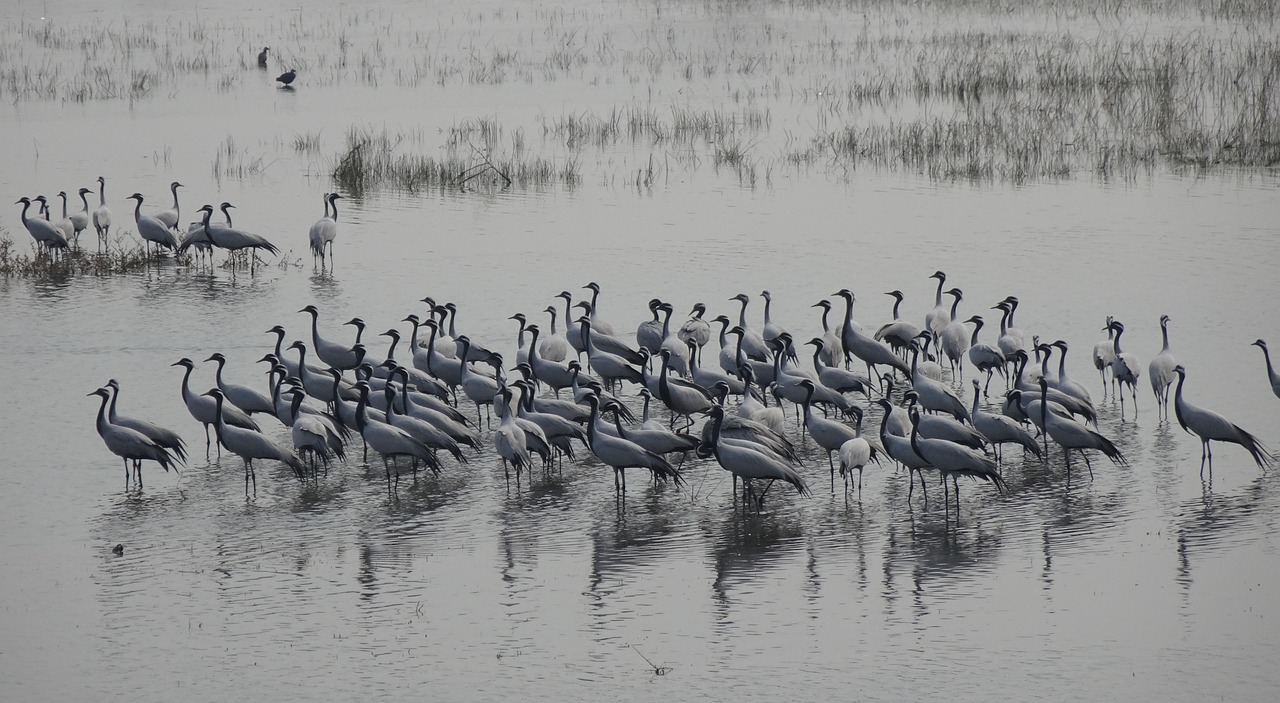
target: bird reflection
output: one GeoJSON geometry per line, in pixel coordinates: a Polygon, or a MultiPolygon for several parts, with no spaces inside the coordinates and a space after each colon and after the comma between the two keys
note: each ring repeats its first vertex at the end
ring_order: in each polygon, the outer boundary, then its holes
{"type": "Polygon", "coordinates": [[[777,513],[762,515],[732,511],[723,516],[713,539],[712,557],[715,575],[712,585],[715,602],[727,611],[733,601],[731,594],[735,586],[753,584],[765,570],[799,551],[803,544],[799,538],[804,534],[797,513],[777,513]]]}
{"type": "Polygon", "coordinates": [[[1253,479],[1242,492],[1228,495],[1214,494],[1210,484],[1203,484],[1200,498],[1184,502],[1179,507],[1176,525],[1177,581],[1188,593],[1192,583],[1192,567],[1197,557],[1208,557],[1222,551],[1239,549],[1241,545],[1265,540],[1269,532],[1270,512],[1266,507],[1275,502],[1274,482],[1267,476],[1260,476],[1253,479]]]}

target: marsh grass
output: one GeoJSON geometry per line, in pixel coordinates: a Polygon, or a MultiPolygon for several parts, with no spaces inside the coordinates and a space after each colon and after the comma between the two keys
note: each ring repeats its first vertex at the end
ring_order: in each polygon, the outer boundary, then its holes
{"type": "MultiPolygon", "coordinates": [[[[7,230],[0,226],[0,276],[24,278],[102,276],[137,272],[161,263],[165,260],[154,255],[149,256],[141,245],[124,234],[119,235],[101,252],[84,248],[72,249],[58,255],[51,255],[37,248],[34,242],[30,242],[30,249],[24,249],[14,242],[7,230]]],[[[190,261],[183,255],[174,260],[180,265],[184,265],[190,261]]]]}
{"type": "Polygon", "coordinates": [[[212,166],[212,172],[217,182],[221,184],[221,179],[226,177],[242,179],[259,175],[275,161],[267,161],[267,157],[264,153],[256,156],[250,154],[247,148],[240,148],[233,137],[229,135],[218,148],[212,166]]]}
{"type": "Polygon", "coordinates": [[[523,132],[517,131],[504,139],[504,129],[490,118],[462,121],[450,128],[439,156],[421,154],[422,134],[392,133],[384,129],[353,127],[348,130],[345,150],[337,158],[331,174],[338,187],[356,195],[375,188],[389,188],[413,191],[428,188],[466,188],[575,186],[582,180],[577,159],[571,156],[556,160],[530,154],[525,146],[523,132]]]}
{"type": "MultiPolygon", "coordinates": [[[[415,145],[397,142],[398,133],[355,135],[335,157],[330,168],[343,185],[407,188],[493,183],[539,185],[580,181],[579,163],[594,152],[630,171],[652,151],[739,174],[744,166],[844,173],[857,167],[916,172],[940,179],[1022,180],[1081,176],[1130,177],[1155,169],[1274,168],[1280,164],[1278,7],[1274,0],[922,0],[799,0],[795,2],[673,3],[662,1],[571,8],[538,7],[519,14],[501,6],[467,9],[451,22],[421,27],[386,9],[349,8],[272,20],[267,28],[282,62],[301,71],[307,90],[360,85],[409,89],[445,87],[464,97],[502,85],[541,86],[560,83],[595,109],[567,108],[529,124],[505,123],[497,140],[485,134],[485,118],[468,118],[415,145]],[[649,92],[644,98],[618,101],[618,86],[649,92]],[[619,149],[635,158],[613,159],[619,149]]],[[[241,90],[253,63],[258,30],[233,23],[200,20],[61,23],[20,21],[0,27],[0,100],[135,101],[177,95],[190,82],[221,93],[241,90]]],[[[227,140],[212,166],[218,178],[252,178],[270,165],[269,157],[251,154],[227,140]]],[[[296,135],[293,150],[317,158],[318,134],[296,135]]]]}

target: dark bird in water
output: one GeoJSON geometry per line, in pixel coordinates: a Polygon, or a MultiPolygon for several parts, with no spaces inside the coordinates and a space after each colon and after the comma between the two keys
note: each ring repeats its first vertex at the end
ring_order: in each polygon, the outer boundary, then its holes
{"type": "Polygon", "coordinates": [[[267,68],[268,55],[269,51],[269,47],[264,47],[258,55],[257,59],[258,67],[263,69],[267,68]]]}
{"type": "Polygon", "coordinates": [[[112,553],[117,556],[121,556],[123,554],[124,550],[123,544],[118,544],[112,549],[112,553]]]}
{"type": "Polygon", "coordinates": [[[292,84],[296,77],[296,69],[291,69],[277,77],[276,81],[288,86],[292,84]]]}

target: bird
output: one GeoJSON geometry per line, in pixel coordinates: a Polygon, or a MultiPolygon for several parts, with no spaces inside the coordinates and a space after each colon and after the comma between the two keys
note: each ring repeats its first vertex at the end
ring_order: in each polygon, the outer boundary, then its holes
{"type": "Polygon", "coordinates": [[[318,257],[323,267],[327,247],[331,256],[333,243],[337,235],[337,222],[338,216],[336,200],[341,198],[340,193],[324,193],[325,215],[311,226],[309,233],[309,244],[314,259],[318,257]]]}
{"type": "Polygon", "coordinates": [[[894,350],[904,355],[914,340],[922,331],[920,327],[900,317],[899,310],[905,295],[899,290],[894,290],[884,293],[896,299],[892,311],[893,320],[881,326],[873,336],[874,340],[887,342],[894,350]]]}
{"type": "Polygon", "coordinates": [[[75,246],[77,239],[77,232],[74,224],[68,215],[67,206],[67,195],[65,191],[60,191],[58,194],[62,202],[62,218],[58,221],[54,223],[60,230],[65,238],[71,246],[75,246]]]}
{"type": "Polygon", "coordinates": [[[1136,389],[1137,381],[1140,374],[1140,368],[1137,356],[1129,352],[1123,352],[1120,347],[1121,337],[1125,329],[1123,324],[1117,320],[1113,320],[1108,326],[1116,334],[1112,340],[1114,356],[1110,366],[1114,380],[1120,384],[1120,395],[1122,415],[1123,420],[1124,408],[1123,390],[1125,385],[1129,385],[1135,408],[1135,416],[1137,410],[1136,389]]]}
{"type": "Polygon", "coordinates": [[[740,302],[741,306],[738,326],[743,330],[741,342],[742,351],[747,357],[759,361],[767,361],[770,353],[762,335],[751,327],[746,318],[746,309],[750,300],[749,296],[744,293],[740,293],[728,300],[740,302]]]}
{"type": "Polygon", "coordinates": [[[910,412],[913,423],[913,429],[909,439],[915,453],[939,471],[942,475],[945,501],[946,497],[946,479],[950,476],[956,496],[957,516],[960,508],[959,497],[958,477],[964,475],[992,483],[1000,492],[1004,492],[1006,486],[994,461],[981,453],[960,445],[945,440],[925,438],[921,434],[919,426],[919,410],[913,407],[910,412]]]}
{"type": "Polygon", "coordinates": [[[296,69],[291,69],[276,78],[276,81],[280,83],[285,87],[291,86],[296,77],[296,69]]]}
{"type": "Polygon", "coordinates": [[[740,440],[734,441],[727,439],[723,432],[725,419],[724,408],[714,404],[710,410],[711,434],[711,452],[720,466],[738,478],[742,478],[745,486],[744,499],[748,494],[755,504],[757,511],[762,510],[765,495],[775,480],[781,480],[795,487],[800,496],[810,496],[810,491],[804,479],[788,461],[751,443],[740,440]],[[765,480],[770,483],[757,495],[754,486],[755,480],[765,480]]]}
{"type": "Polygon", "coordinates": [[[1175,379],[1173,369],[1178,365],[1170,349],[1168,331],[1169,315],[1161,315],[1160,324],[1162,336],[1162,349],[1148,364],[1148,375],[1157,404],[1158,412],[1161,412],[1166,420],[1168,416],[1168,399],[1169,389],[1175,379]]]}
{"type": "Polygon", "coordinates": [[[968,410],[953,391],[941,382],[928,377],[919,370],[917,360],[922,351],[918,344],[914,349],[911,374],[912,387],[918,395],[921,406],[928,410],[949,413],[959,420],[971,422],[968,410]]]}
{"type": "Polygon", "coordinates": [[[69,218],[72,222],[74,231],[73,234],[73,243],[78,246],[78,240],[80,233],[88,227],[90,221],[90,217],[87,196],[92,190],[82,187],[77,191],[82,201],[82,210],[70,214],[69,218]]]}
{"type": "Polygon", "coordinates": [[[764,330],[762,336],[766,342],[772,339],[776,339],[787,331],[783,326],[773,321],[771,315],[771,310],[772,296],[768,290],[764,290],[760,296],[765,299],[764,312],[764,330]]]}
{"type": "Polygon", "coordinates": [[[879,465],[879,454],[869,441],[862,436],[862,418],[860,414],[856,420],[855,431],[857,436],[848,440],[841,445],[838,452],[840,474],[845,484],[845,490],[848,491],[850,476],[855,468],[858,472],[858,480],[857,485],[859,496],[861,492],[863,471],[867,463],[874,461],[879,465]]]}
{"type": "Polygon", "coordinates": [[[970,347],[970,333],[964,322],[958,319],[958,306],[963,298],[961,290],[957,288],[953,288],[946,293],[955,297],[949,314],[950,320],[945,326],[937,338],[938,345],[949,362],[949,365],[953,378],[959,368],[959,380],[963,382],[963,360],[970,347]]]}
{"type": "Polygon", "coordinates": [[[946,274],[939,270],[928,277],[937,280],[937,288],[935,296],[935,305],[926,315],[924,328],[932,332],[936,338],[951,320],[949,311],[942,299],[944,286],[946,279],[946,274]]]}
{"type": "Polygon", "coordinates": [[[868,370],[868,378],[876,376],[874,367],[878,365],[888,365],[909,376],[911,372],[910,368],[886,345],[863,333],[853,322],[853,307],[855,300],[854,294],[847,288],[832,294],[843,298],[846,303],[846,312],[842,328],[841,339],[845,351],[846,361],[850,355],[858,357],[866,363],[868,370]]]}
{"type": "Polygon", "coordinates": [[[215,433],[220,444],[230,452],[241,457],[245,467],[246,494],[248,493],[251,479],[256,494],[256,472],[253,467],[253,459],[270,459],[280,461],[290,467],[299,479],[305,477],[305,466],[296,453],[278,444],[255,429],[248,429],[228,423],[223,415],[225,396],[220,389],[214,388],[201,395],[212,398],[215,403],[215,433]]]}
{"type": "Polygon", "coordinates": [[[1280,399],[1280,375],[1273,367],[1266,342],[1262,339],[1257,339],[1252,345],[1257,346],[1263,351],[1267,369],[1268,378],[1272,391],[1280,399]]]}
{"type": "Polygon", "coordinates": [[[300,412],[305,398],[305,392],[296,388],[290,392],[289,405],[291,424],[291,437],[295,451],[300,458],[309,457],[313,466],[317,459],[327,468],[331,455],[345,461],[345,452],[343,440],[330,424],[324,421],[321,416],[300,412]]]}
{"type": "Polygon", "coordinates": [[[810,307],[821,307],[823,311],[821,319],[823,328],[821,356],[822,361],[827,367],[836,366],[844,357],[844,350],[838,333],[832,329],[828,322],[832,306],[829,300],[823,299],[810,307]]]}
{"type": "Polygon", "coordinates": [[[1039,405],[1040,423],[1047,434],[1058,444],[1063,447],[1069,477],[1070,473],[1070,451],[1075,448],[1085,460],[1092,479],[1091,464],[1084,450],[1089,449],[1100,450],[1117,465],[1128,466],[1127,459],[1110,439],[1076,421],[1066,414],[1057,412],[1051,407],[1052,403],[1048,398],[1048,381],[1042,377],[1039,381],[1041,396],[1037,401],[1039,405]]]}
{"type": "Polygon", "coordinates": [[[1038,457],[1042,457],[1041,449],[1032,436],[1017,422],[1005,415],[989,413],[979,407],[979,381],[973,378],[972,383],[975,393],[971,409],[971,413],[974,429],[994,445],[997,461],[1002,460],[1003,443],[1017,443],[1038,457]]]}
{"type": "Polygon", "coordinates": [[[106,387],[101,387],[86,395],[91,396],[96,395],[102,398],[96,421],[96,429],[109,450],[124,460],[127,489],[130,478],[130,462],[133,461],[133,472],[138,488],[142,487],[141,468],[141,460],[153,460],[160,464],[167,472],[174,467],[174,459],[167,450],[139,431],[110,423],[106,417],[106,410],[110,392],[106,387]]]}
{"type": "MultiPolygon", "coordinates": [[[[840,422],[815,415],[811,409],[815,383],[807,378],[799,381],[799,385],[805,390],[804,402],[802,403],[804,427],[816,443],[825,450],[829,463],[832,491],[834,491],[835,466],[832,457],[833,452],[839,450],[846,442],[860,436],[854,429],[840,422]]],[[[860,424],[862,411],[855,406],[851,406],[854,411],[855,418],[860,424]]]]}
{"type": "Polygon", "coordinates": [[[27,212],[32,202],[30,198],[24,196],[14,203],[23,205],[21,216],[21,221],[35,241],[49,251],[56,249],[66,250],[67,246],[67,241],[59,228],[47,220],[38,217],[28,218],[27,212]]]}
{"type": "Polygon", "coordinates": [[[1064,393],[1075,397],[1087,405],[1092,406],[1091,395],[1083,384],[1071,379],[1066,369],[1065,359],[1069,347],[1065,340],[1057,340],[1052,345],[1060,350],[1058,375],[1056,387],[1064,393]]]}
{"type": "Polygon", "coordinates": [[[187,462],[187,457],[185,444],[180,435],[173,431],[147,421],[118,415],[116,410],[120,391],[118,381],[113,378],[108,381],[106,386],[112,391],[112,398],[108,410],[108,420],[111,424],[125,427],[138,431],[162,447],[170,451],[184,466],[187,462]]]}
{"type": "MultiPolygon", "coordinates": [[[[498,426],[493,433],[494,446],[503,463],[504,472],[509,480],[509,467],[515,469],[518,484],[522,473],[532,467],[532,460],[524,429],[516,423],[516,413],[509,410],[503,412],[498,426]]],[[[504,385],[499,391],[504,406],[509,406],[512,398],[512,390],[504,385]]]]}
{"type": "Polygon", "coordinates": [[[459,443],[444,429],[431,422],[408,412],[410,406],[402,387],[388,383],[384,388],[386,403],[385,415],[387,424],[402,430],[435,451],[442,449],[449,452],[459,463],[467,464],[467,459],[462,453],[459,443]]]}
{"type": "MultiPolygon", "coordinates": [[[[469,362],[461,361],[459,383],[467,397],[475,403],[477,411],[477,428],[481,425],[484,419],[480,416],[481,406],[493,406],[494,398],[498,393],[500,386],[497,380],[474,372],[469,362]]],[[[458,338],[459,345],[459,360],[466,358],[471,346],[471,341],[465,334],[458,338]]],[[[496,358],[495,368],[502,369],[502,364],[501,356],[492,353],[491,361],[496,358]]],[[[492,427],[492,418],[489,423],[492,427]]]]}
{"type": "Polygon", "coordinates": [[[740,378],[727,374],[719,368],[705,367],[700,364],[697,344],[695,339],[689,338],[686,342],[689,352],[689,379],[703,388],[709,388],[722,381],[733,395],[742,395],[745,391],[745,384],[740,378]]]}
{"type": "Polygon", "coordinates": [[[579,318],[587,344],[588,361],[591,367],[603,380],[607,385],[617,380],[625,380],[637,383],[641,381],[641,373],[631,365],[628,359],[600,346],[599,342],[606,339],[614,339],[606,335],[602,335],[595,332],[593,323],[587,314],[579,318]]]}
{"type": "MultiPolygon", "coordinates": [[[[1109,315],[1106,319],[1106,326],[1102,329],[1108,333],[1108,338],[1095,344],[1093,348],[1092,357],[1095,368],[1099,373],[1102,381],[1104,390],[1103,399],[1106,400],[1108,388],[1106,373],[1110,368],[1115,357],[1114,348],[1114,331],[1111,326],[1114,318],[1109,315]]],[[[1114,386],[1114,377],[1111,382],[1114,386]]]]}
{"type": "Polygon", "coordinates": [[[967,354],[970,361],[979,371],[987,374],[986,383],[983,387],[983,395],[989,395],[989,384],[994,373],[998,372],[1007,379],[1006,360],[1002,352],[997,348],[978,341],[978,336],[984,323],[982,316],[974,315],[967,320],[975,325],[970,339],[970,343],[967,354]]]}
{"type": "Polygon", "coordinates": [[[171,229],[178,233],[178,227],[180,220],[180,207],[177,193],[177,189],[184,186],[180,182],[174,181],[170,185],[173,198],[173,207],[169,209],[155,213],[154,217],[171,229]]]}
{"type": "Polygon", "coordinates": [[[255,413],[262,413],[275,416],[275,405],[267,395],[255,389],[242,385],[225,383],[223,379],[223,369],[226,362],[225,356],[218,351],[206,358],[205,362],[213,361],[217,364],[215,378],[217,387],[222,390],[227,400],[236,407],[242,410],[250,416],[255,413]]]}
{"type": "Polygon", "coordinates": [[[584,398],[592,411],[587,424],[588,446],[596,457],[614,470],[615,490],[621,494],[626,494],[625,468],[637,468],[650,470],[656,480],[673,480],[678,487],[684,482],[679,470],[674,467],[664,458],[631,441],[610,435],[602,431],[600,427],[601,418],[600,399],[593,393],[589,393],[584,398]]]}
{"type": "Polygon", "coordinates": [[[587,311],[587,315],[590,319],[592,323],[592,327],[597,333],[609,336],[615,336],[616,332],[613,326],[599,317],[598,310],[598,299],[601,289],[598,283],[591,281],[582,288],[591,290],[592,294],[587,311]]]}
{"type": "Polygon", "coordinates": [[[682,379],[669,377],[670,350],[664,348],[660,355],[663,360],[658,383],[658,396],[672,412],[672,425],[677,416],[683,416],[689,419],[689,425],[693,424],[692,415],[696,413],[706,413],[713,404],[709,391],[700,386],[682,379]]]}
{"type": "Polygon", "coordinates": [[[638,325],[636,332],[637,345],[651,354],[656,354],[660,348],[663,340],[663,329],[659,314],[662,302],[659,298],[654,298],[649,301],[648,306],[652,318],[644,321],[638,325]]]}
{"type": "Polygon", "coordinates": [[[312,335],[313,349],[317,357],[327,365],[340,370],[352,370],[360,363],[359,355],[352,348],[320,337],[318,333],[318,309],[313,305],[309,304],[297,312],[310,314],[312,321],[312,335]]]}
{"type": "Polygon", "coordinates": [[[1180,363],[1172,369],[1178,377],[1175,399],[1175,414],[1180,426],[1187,432],[1196,434],[1200,438],[1202,445],[1201,477],[1203,480],[1206,458],[1208,463],[1210,480],[1212,479],[1212,454],[1209,442],[1214,440],[1239,444],[1248,451],[1260,469],[1267,470],[1275,459],[1266,446],[1254,436],[1215,412],[1197,407],[1184,399],[1183,390],[1186,378],[1186,370],[1180,363]]]}
{"type": "Polygon", "coordinates": [[[135,220],[139,234],[146,243],[153,243],[157,245],[157,253],[161,246],[171,250],[177,250],[178,242],[173,233],[163,222],[154,216],[143,214],[141,208],[143,201],[143,196],[136,192],[127,197],[136,201],[135,210],[135,220]]]}
{"type": "MultiPolygon", "coordinates": [[[[279,254],[279,249],[262,236],[227,226],[211,226],[210,219],[213,209],[211,205],[207,204],[198,210],[203,213],[202,222],[206,235],[214,246],[232,251],[237,251],[243,249],[263,249],[275,255],[279,254]]],[[[250,258],[251,268],[255,265],[257,256],[251,254],[250,258]]],[[[228,203],[224,203],[224,214],[227,208],[234,207],[228,203]]]]}
{"type": "Polygon", "coordinates": [[[565,335],[556,329],[557,315],[555,306],[548,306],[544,311],[548,313],[551,319],[549,335],[540,342],[539,353],[546,360],[557,362],[565,361],[573,352],[573,348],[565,335]]]}
{"type": "Polygon", "coordinates": [[[99,207],[92,212],[91,218],[99,240],[99,249],[101,250],[107,241],[111,224],[111,213],[105,202],[105,177],[99,176],[97,180],[99,187],[99,196],[100,203],[99,207]]]}
{"type": "Polygon", "coordinates": [[[699,359],[701,361],[700,350],[709,342],[712,332],[709,323],[703,317],[707,311],[704,303],[698,301],[691,310],[690,318],[682,324],[677,334],[681,341],[695,340],[699,359]]]}
{"type": "Polygon", "coordinates": [[[683,376],[689,376],[691,361],[694,354],[687,342],[679,338],[678,334],[672,331],[670,322],[674,309],[670,304],[660,303],[657,310],[664,315],[662,324],[660,350],[666,350],[670,352],[669,357],[673,370],[683,376]]]}
{"type": "Polygon", "coordinates": [[[257,54],[257,64],[260,69],[266,69],[268,65],[268,55],[270,50],[269,47],[265,47],[257,54]]]}
{"type": "Polygon", "coordinates": [[[194,361],[185,357],[170,365],[183,367],[185,371],[182,383],[181,395],[192,417],[204,425],[206,434],[206,451],[210,445],[209,428],[221,418],[228,424],[245,429],[260,431],[258,424],[242,411],[232,406],[227,407],[223,413],[218,413],[215,400],[206,398],[201,394],[195,394],[191,391],[189,380],[194,368],[194,361]]]}
{"type": "MultiPolygon", "coordinates": [[[[394,460],[401,456],[411,457],[416,472],[417,463],[421,461],[434,471],[439,472],[439,463],[429,447],[403,430],[376,419],[368,407],[370,389],[368,383],[362,381],[355,384],[359,396],[353,415],[354,425],[364,440],[367,447],[371,447],[382,456],[388,485],[392,486],[392,477],[388,458],[394,460]]],[[[398,484],[399,472],[398,464],[394,482],[398,484]]]]}
{"type": "Polygon", "coordinates": [[[890,425],[895,415],[895,407],[886,396],[874,400],[884,411],[879,432],[880,443],[887,455],[908,469],[909,490],[908,502],[915,486],[911,474],[915,473],[919,475],[922,489],[927,505],[927,491],[923,473],[923,469],[934,469],[932,465],[917,453],[910,442],[911,425],[909,415],[907,418],[908,428],[905,435],[899,435],[890,431],[890,425]]]}
{"type": "Polygon", "coordinates": [[[997,340],[997,346],[1010,364],[1017,352],[1025,349],[1025,335],[1021,330],[1013,326],[1013,317],[1017,304],[1017,297],[1010,296],[990,308],[1002,311],[1000,336],[997,340]]]}

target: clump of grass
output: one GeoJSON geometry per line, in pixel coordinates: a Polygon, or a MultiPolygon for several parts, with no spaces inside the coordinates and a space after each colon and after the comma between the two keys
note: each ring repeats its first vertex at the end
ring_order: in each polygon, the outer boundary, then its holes
{"type": "Polygon", "coordinates": [[[402,147],[407,142],[418,141],[403,133],[392,134],[385,130],[355,127],[348,130],[346,149],[337,158],[331,175],[338,186],[345,191],[357,194],[372,188],[394,188],[412,191],[427,188],[502,187],[514,185],[521,187],[574,186],[582,180],[577,158],[566,158],[559,162],[530,154],[525,146],[523,132],[515,131],[509,141],[503,139],[503,128],[491,119],[481,118],[456,124],[449,129],[439,157],[405,151],[402,147]]]}
{"type": "Polygon", "coordinates": [[[246,148],[237,147],[234,137],[229,135],[219,147],[212,165],[212,172],[216,180],[220,183],[223,177],[229,177],[241,179],[260,175],[272,162],[267,162],[265,155],[251,156],[246,148]]]}
{"type": "Polygon", "coordinates": [[[119,236],[100,253],[82,248],[51,254],[39,249],[32,241],[30,250],[24,251],[13,242],[7,230],[0,226],[0,275],[7,277],[30,278],[64,278],[132,273],[143,270],[156,263],[157,259],[148,255],[143,247],[125,236],[119,236]]]}
{"type": "Polygon", "coordinates": [[[296,134],[294,136],[292,144],[294,151],[314,154],[319,152],[321,145],[319,131],[314,133],[296,134]]]}

